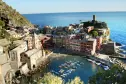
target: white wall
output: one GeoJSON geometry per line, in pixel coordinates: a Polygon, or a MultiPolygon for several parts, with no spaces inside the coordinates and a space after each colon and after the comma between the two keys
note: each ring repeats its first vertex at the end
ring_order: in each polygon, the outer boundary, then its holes
{"type": "Polygon", "coordinates": [[[42,50],[38,50],[38,52],[34,53],[31,57],[30,55],[31,67],[30,65],[31,69],[33,69],[33,65],[38,66],[37,63],[38,65],[37,60],[41,58],[42,60],[41,56],[42,58],[42,50]]]}

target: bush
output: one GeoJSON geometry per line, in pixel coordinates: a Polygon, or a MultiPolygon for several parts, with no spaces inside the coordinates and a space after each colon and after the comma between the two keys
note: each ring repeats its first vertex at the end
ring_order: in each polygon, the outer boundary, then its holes
{"type": "MultiPolygon", "coordinates": [[[[37,84],[65,84],[64,80],[60,77],[56,76],[51,73],[47,73],[44,77],[37,82],[37,84]]],[[[75,77],[75,79],[73,80],[71,80],[68,82],[66,84],[84,84],[80,79],[79,77],[75,77]]]]}
{"type": "Polygon", "coordinates": [[[94,30],[93,30],[88,34],[94,37],[97,37],[98,36],[98,32],[94,30]]]}
{"type": "Polygon", "coordinates": [[[115,65],[113,66],[112,66],[110,70],[98,72],[96,75],[92,76],[89,80],[89,84],[126,84],[126,79],[125,81],[126,77],[126,70],[125,70],[121,67],[117,66],[119,65],[115,65]]]}
{"type": "Polygon", "coordinates": [[[45,84],[63,84],[65,82],[62,80],[63,79],[50,73],[47,73],[43,78],[39,80],[37,84],[42,84],[40,83],[45,84]]]}
{"type": "Polygon", "coordinates": [[[5,26],[5,22],[1,20],[0,21],[0,26],[4,27],[5,26]]]}

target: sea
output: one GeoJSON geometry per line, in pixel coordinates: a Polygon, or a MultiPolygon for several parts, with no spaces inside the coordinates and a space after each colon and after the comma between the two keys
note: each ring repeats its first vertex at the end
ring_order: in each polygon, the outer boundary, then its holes
{"type": "MultiPolygon", "coordinates": [[[[110,37],[113,41],[120,43],[123,45],[122,49],[126,50],[126,19],[126,12],[74,12],[72,13],[49,13],[33,14],[23,14],[24,18],[25,17],[34,24],[40,25],[41,28],[47,25],[54,26],[68,26],[70,24],[76,24],[80,23],[80,19],[82,21],[88,21],[92,20],[93,17],[91,16],[96,15],[96,20],[101,21],[103,21],[107,23],[109,28],[111,32],[110,37]]],[[[77,69],[73,74],[64,78],[64,79],[68,81],[68,79],[72,79],[77,76],[79,76],[86,84],[88,81],[89,77],[96,73],[98,69],[98,66],[89,62],[84,59],[82,60],[81,56],[80,58],[76,57],[77,60],[84,63],[84,65],[80,65],[83,67],[77,68],[77,69]]],[[[50,70],[56,71],[60,68],[58,68],[59,64],[65,63],[65,60],[69,61],[74,60],[73,57],[69,58],[70,57],[62,59],[57,60],[53,60],[51,64],[50,65],[50,70]]],[[[124,54],[126,54],[125,52],[124,54]]]]}

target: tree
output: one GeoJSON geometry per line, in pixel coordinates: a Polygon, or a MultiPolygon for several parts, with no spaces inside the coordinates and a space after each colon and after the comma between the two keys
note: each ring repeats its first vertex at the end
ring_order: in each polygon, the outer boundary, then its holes
{"type": "Polygon", "coordinates": [[[42,84],[40,83],[45,84],[63,84],[65,82],[62,80],[63,79],[50,73],[47,73],[43,78],[39,80],[37,84],[42,84]]]}
{"type": "Polygon", "coordinates": [[[98,36],[98,32],[96,31],[92,31],[92,35],[93,37],[97,37],[98,36]]]}
{"type": "Polygon", "coordinates": [[[74,79],[66,83],[67,84],[84,84],[84,82],[80,80],[80,78],[79,77],[75,77],[74,79]]]}
{"type": "Polygon", "coordinates": [[[75,77],[73,80],[69,80],[69,82],[65,83],[65,81],[60,77],[56,76],[51,73],[47,73],[44,77],[37,82],[37,84],[83,84],[85,83],[81,81],[79,77],[75,77]]]}
{"type": "Polygon", "coordinates": [[[117,65],[113,65],[110,69],[110,70],[98,72],[96,75],[92,76],[89,80],[89,84],[126,84],[126,79],[125,81],[126,77],[126,70],[125,70],[121,67],[117,65]]]}

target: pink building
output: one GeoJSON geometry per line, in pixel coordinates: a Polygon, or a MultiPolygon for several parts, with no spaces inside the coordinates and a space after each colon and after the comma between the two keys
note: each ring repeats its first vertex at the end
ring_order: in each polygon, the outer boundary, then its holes
{"type": "Polygon", "coordinates": [[[86,28],[88,33],[94,29],[94,26],[90,26],[86,28]]]}
{"type": "Polygon", "coordinates": [[[96,39],[88,39],[87,41],[83,41],[82,39],[81,44],[81,52],[85,53],[86,54],[94,55],[96,50],[96,39]]]}
{"type": "Polygon", "coordinates": [[[69,44],[72,51],[76,51],[80,52],[81,47],[80,46],[80,40],[76,39],[72,39],[72,41],[71,39],[69,43],[71,44],[69,44]]]}
{"type": "Polygon", "coordinates": [[[103,40],[102,37],[98,37],[96,38],[97,40],[97,45],[96,49],[99,50],[101,49],[102,41],[103,40]]]}

